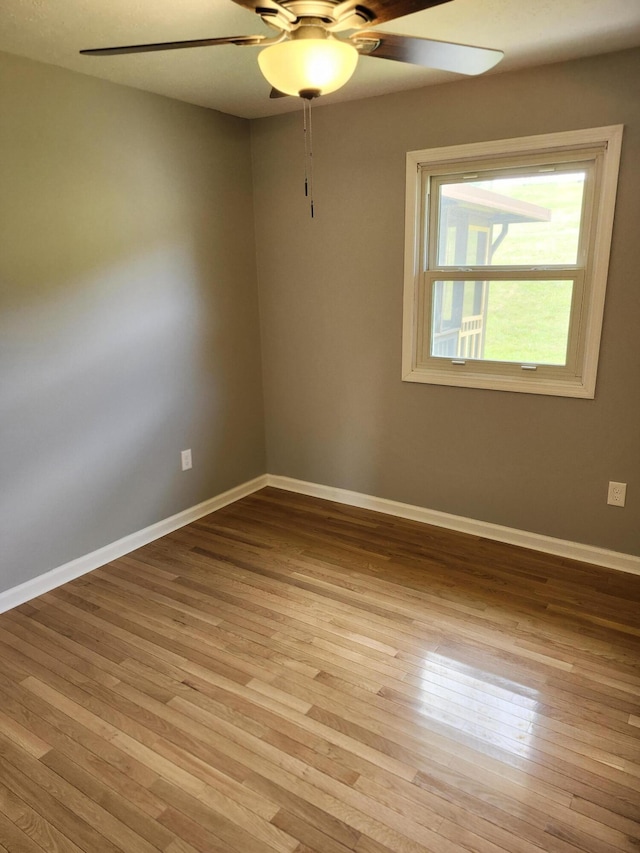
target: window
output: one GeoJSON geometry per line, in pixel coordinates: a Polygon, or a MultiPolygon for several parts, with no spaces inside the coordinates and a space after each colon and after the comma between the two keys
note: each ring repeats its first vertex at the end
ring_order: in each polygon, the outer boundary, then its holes
{"type": "Polygon", "coordinates": [[[622,133],[622,126],[618,126],[412,152],[407,155],[407,191],[403,363],[403,380],[410,381],[591,398],[594,393],[622,133]]]}

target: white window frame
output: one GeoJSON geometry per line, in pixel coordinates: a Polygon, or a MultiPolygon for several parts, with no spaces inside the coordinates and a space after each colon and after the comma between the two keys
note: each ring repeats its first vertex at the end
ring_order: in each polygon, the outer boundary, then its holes
{"type": "Polygon", "coordinates": [[[594,398],[614,214],[623,125],[605,127],[407,152],[405,231],[405,283],[404,287],[402,377],[403,381],[573,397],[594,398]],[[519,278],[540,279],[557,277],[558,267],[473,267],[472,273],[466,268],[437,265],[437,258],[429,258],[429,206],[426,200],[425,179],[491,168],[581,160],[594,161],[585,189],[586,243],[582,245],[578,262],[566,276],[574,281],[569,347],[566,366],[554,366],[438,357],[430,355],[430,319],[433,281],[519,278]]]}

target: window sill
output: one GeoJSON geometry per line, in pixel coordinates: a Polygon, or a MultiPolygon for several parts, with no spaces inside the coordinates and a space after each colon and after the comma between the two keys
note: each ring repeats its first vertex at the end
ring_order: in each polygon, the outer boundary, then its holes
{"type": "Polygon", "coordinates": [[[409,382],[474,388],[487,390],[504,391],[576,398],[591,399],[595,398],[595,386],[589,387],[580,378],[557,380],[536,376],[534,372],[523,372],[524,376],[512,377],[485,372],[465,373],[452,370],[439,370],[435,368],[414,368],[401,377],[403,381],[409,382]]]}

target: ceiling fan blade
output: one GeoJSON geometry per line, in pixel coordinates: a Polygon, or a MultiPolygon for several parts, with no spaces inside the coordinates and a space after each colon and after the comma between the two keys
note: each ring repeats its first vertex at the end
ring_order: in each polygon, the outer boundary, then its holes
{"type": "Polygon", "coordinates": [[[251,11],[257,11],[260,9],[275,11],[280,8],[280,4],[274,0],[232,0],[237,4],[251,11]]]}
{"type": "Polygon", "coordinates": [[[398,61],[468,75],[476,75],[485,72],[496,65],[504,56],[503,51],[492,49],[374,31],[355,33],[351,38],[357,48],[362,40],[362,54],[374,57],[398,61]],[[373,46],[370,50],[367,44],[370,40],[373,46]]]}
{"type": "Polygon", "coordinates": [[[270,99],[276,99],[290,96],[280,91],[275,88],[272,88],[270,94],[270,99]]]}
{"type": "MultiPolygon", "coordinates": [[[[370,23],[380,24],[410,14],[434,7],[450,1],[451,0],[365,0],[361,2],[357,0],[329,0],[342,15],[351,8],[354,10],[358,9],[365,14],[359,19],[364,23],[364,19],[368,18],[370,23]]],[[[271,17],[284,14],[292,22],[296,20],[301,12],[299,8],[294,12],[295,3],[289,8],[286,0],[281,3],[276,0],[232,0],[237,4],[262,16],[271,17]]],[[[311,8],[303,14],[314,15],[311,4],[307,4],[311,8]]]]}
{"type": "Polygon", "coordinates": [[[371,23],[376,25],[382,23],[411,14],[444,4],[451,0],[366,0],[361,5],[371,12],[375,19],[371,23]]]}
{"type": "Polygon", "coordinates": [[[245,45],[257,45],[266,40],[266,36],[257,35],[253,36],[242,36],[202,39],[123,46],[83,50],[79,52],[84,55],[93,55],[97,56],[127,54],[170,50],[197,47],[204,47],[228,44],[245,45]]]}
{"type": "MultiPolygon", "coordinates": [[[[246,9],[254,12],[264,18],[283,18],[292,23],[297,20],[298,14],[291,11],[282,3],[275,0],[232,0],[237,4],[246,9]]],[[[330,2],[338,4],[338,0],[328,0],[330,2]]],[[[358,0],[350,0],[355,4],[358,0]]]]}

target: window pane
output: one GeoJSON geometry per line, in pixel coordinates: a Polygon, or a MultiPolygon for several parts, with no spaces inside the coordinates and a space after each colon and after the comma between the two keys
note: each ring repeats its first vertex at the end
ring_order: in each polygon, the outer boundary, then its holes
{"type": "Polygon", "coordinates": [[[566,361],[573,284],[573,280],[531,281],[468,281],[435,281],[433,287],[433,299],[431,355],[437,357],[555,365],[564,365],[566,361]]]}
{"type": "Polygon", "coordinates": [[[576,171],[571,173],[535,174],[441,184],[439,194],[439,218],[438,265],[470,266],[513,265],[541,266],[554,265],[572,265],[577,264],[585,171],[576,171]]]}

